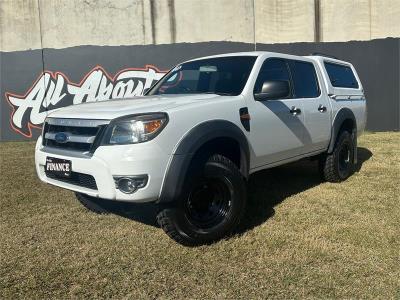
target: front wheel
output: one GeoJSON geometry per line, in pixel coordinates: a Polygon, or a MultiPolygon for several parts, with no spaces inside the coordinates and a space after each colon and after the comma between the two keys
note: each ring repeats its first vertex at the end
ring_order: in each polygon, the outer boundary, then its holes
{"type": "Polygon", "coordinates": [[[219,155],[214,155],[209,158],[200,174],[187,174],[191,177],[196,179],[187,181],[184,190],[185,191],[176,201],[173,206],[161,210],[157,216],[157,220],[161,228],[174,240],[184,245],[192,246],[211,243],[222,238],[232,231],[238,224],[245,208],[246,198],[246,190],[245,183],[240,172],[235,164],[226,157],[219,155]]]}

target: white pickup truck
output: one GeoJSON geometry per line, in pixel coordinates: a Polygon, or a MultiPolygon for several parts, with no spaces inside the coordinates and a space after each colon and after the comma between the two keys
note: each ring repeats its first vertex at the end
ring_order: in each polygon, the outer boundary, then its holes
{"type": "Polygon", "coordinates": [[[147,202],[152,200],[159,204],[158,223],[171,238],[184,245],[208,244],[225,236],[239,223],[246,204],[246,182],[251,173],[308,157],[319,157],[321,175],[329,182],[340,182],[351,176],[356,159],[357,137],[363,132],[366,121],[366,102],[361,83],[354,68],[350,63],[322,55],[298,56],[267,52],[245,52],[205,57],[181,63],[172,69],[142,97],[69,106],[49,114],[45,121],[42,134],[37,141],[35,155],[37,173],[41,181],[77,192],[77,199],[90,210],[101,213],[105,212],[101,202],[114,201],[147,202]]]}

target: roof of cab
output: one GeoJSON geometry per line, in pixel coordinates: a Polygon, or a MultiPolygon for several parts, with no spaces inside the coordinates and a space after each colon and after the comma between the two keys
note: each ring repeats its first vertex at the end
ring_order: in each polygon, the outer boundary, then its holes
{"type": "Polygon", "coordinates": [[[197,60],[222,57],[242,56],[259,56],[268,54],[277,55],[294,56],[292,57],[298,56],[296,57],[300,57],[302,56],[292,55],[283,53],[264,51],[250,51],[246,52],[238,52],[221,54],[208,56],[191,59],[185,62],[195,61],[197,60]]]}
{"type": "Polygon", "coordinates": [[[215,58],[222,57],[241,56],[258,56],[267,52],[255,51],[249,52],[251,51],[247,52],[241,52],[229,53],[213,55],[201,57],[195,58],[184,62],[186,62],[199,60],[204,59],[215,58]]]}

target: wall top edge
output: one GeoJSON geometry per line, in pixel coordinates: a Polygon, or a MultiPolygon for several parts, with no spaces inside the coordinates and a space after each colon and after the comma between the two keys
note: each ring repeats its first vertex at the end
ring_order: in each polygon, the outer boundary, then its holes
{"type": "MultiPolygon", "coordinates": [[[[109,45],[94,45],[90,44],[74,45],[69,47],[57,48],[46,47],[42,50],[56,50],[71,49],[83,47],[133,47],[131,46],[147,48],[146,47],[162,46],[185,45],[195,45],[212,43],[229,44],[239,44],[254,45],[254,43],[235,41],[220,41],[215,40],[215,41],[188,42],[175,43],[157,44],[131,44],[109,45]]],[[[340,41],[318,42],[303,42],[299,41],[279,43],[257,42],[256,45],[281,45],[304,44],[319,44],[323,45],[330,44],[360,43],[369,43],[379,41],[399,41],[400,44],[400,37],[388,37],[384,38],[380,38],[368,40],[358,40],[340,41]]],[[[20,52],[37,51],[41,51],[43,48],[28,48],[26,49],[4,50],[0,49],[0,53],[11,53],[20,52]]]]}

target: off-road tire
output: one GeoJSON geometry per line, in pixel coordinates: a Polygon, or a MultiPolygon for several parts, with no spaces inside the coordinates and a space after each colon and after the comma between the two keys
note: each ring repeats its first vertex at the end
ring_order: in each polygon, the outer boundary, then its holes
{"type": "Polygon", "coordinates": [[[75,195],[78,201],[85,207],[89,210],[95,213],[100,214],[106,214],[110,213],[109,209],[107,208],[108,200],[101,199],[84,194],[80,193],[75,193],[75,195]]]}
{"type": "Polygon", "coordinates": [[[332,153],[326,153],[321,156],[319,163],[320,174],[324,180],[335,183],[344,181],[353,174],[354,170],[354,147],[353,140],[350,133],[347,131],[342,131],[339,135],[336,141],[335,146],[332,153]],[[343,151],[347,153],[348,157],[348,162],[343,164],[343,151]]]}
{"type": "MultiPolygon", "coordinates": [[[[245,181],[238,168],[232,161],[221,155],[212,155],[195,175],[193,170],[185,177],[190,178],[195,178],[195,180],[185,182],[184,191],[173,204],[166,207],[161,208],[157,216],[157,221],[160,226],[170,238],[183,245],[188,246],[194,246],[212,243],[228,235],[239,223],[245,209],[246,199],[246,188],[245,181]],[[192,211],[196,212],[202,209],[190,207],[192,198],[197,199],[197,205],[202,206],[207,206],[206,211],[211,207],[215,207],[214,203],[222,203],[226,202],[226,195],[230,197],[226,215],[219,216],[221,222],[208,228],[203,227],[202,219],[202,212],[198,215],[189,213],[192,211]],[[203,195],[214,195],[211,197],[201,197],[197,198],[195,191],[199,191],[200,196],[202,191],[214,191],[214,189],[206,185],[201,187],[202,182],[207,182],[208,185],[221,185],[222,190],[228,189],[230,193],[219,193],[216,188],[214,192],[206,193],[203,195]],[[204,205],[200,199],[208,199],[204,203],[209,203],[213,199],[211,204],[204,205]],[[218,198],[225,199],[219,202],[218,198]]],[[[203,215],[208,216],[208,212],[203,215]]]]}

